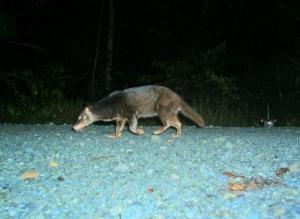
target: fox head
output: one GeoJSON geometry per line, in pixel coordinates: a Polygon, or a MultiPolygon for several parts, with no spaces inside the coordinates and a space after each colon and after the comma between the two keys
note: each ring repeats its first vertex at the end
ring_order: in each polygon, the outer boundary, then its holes
{"type": "Polygon", "coordinates": [[[73,126],[73,130],[76,131],[77,131],[89,125],[94,122],[95,122],[95,119],[92,112],[91,111],[89,107],[85,107],[85,108],[80,114],[78,117],[77,121],[73,126]]]}

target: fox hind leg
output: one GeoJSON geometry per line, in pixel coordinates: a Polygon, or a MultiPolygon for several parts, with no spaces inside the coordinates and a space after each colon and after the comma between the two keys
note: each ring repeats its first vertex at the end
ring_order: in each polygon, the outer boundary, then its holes
{"type": "Polygon", "coordinates": [[[176,115],[170,120],[172,121],[171,126],[173,126],[176,130],[176,134],[173,134],[172,137],[177,138],[175,137],[180,137],[181,133],[181,128],[182,124],[181,123],[178,119],[177,115],[176,115]]]}
{"type": "Polygon", "coordinates": [[[157,129],[152,133],[156,135],[159,134],[160,134],[165,131],[170,127],[174,127],[176,130],[176,134],[173,134],[172,137],[180,137],[181,133],[181,128],[182,124],[181,123],[178,119],[176,114],[175,114],[170,117],[164,120],[164,118],[161,118],[163,125],[163,126],[157,129]]]}
{"type": "Polygon", "coordinates": [[[181,134],[181,123],[178,119],[176,109],[176,105],[170,103],[168,107],[164,107],[160,109],[160,114],[159,112],[160,119],[163,125],[163,126],[154,131],[153,134],[160,134],[166,130],[170,127],[174,127],[176,130],[176,134],[171,136],[174,137],[179,137],[181,134]]]}
{"type": "Polygon", "coordinates": [[[156,135],[160,134],[166,130],[171,126],[167,125],[163,125],[163,126],[157,129],[152,133],[156,135]]]}

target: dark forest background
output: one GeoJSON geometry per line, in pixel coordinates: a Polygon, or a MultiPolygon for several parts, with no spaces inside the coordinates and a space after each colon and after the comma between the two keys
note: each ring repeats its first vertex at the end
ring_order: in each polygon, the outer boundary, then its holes
{"type": "Polygon", "coordinates": [[[267,105],[270,105],[271,117],[278,119],[278,125],[300,125],[300,1],[290,0],[254,0],[250,1],[232,0],[207,0],[189,1],[167,0],[162,1],[150,0],[113,1],[113,34],[112,71],[107,71],[108,58],[107,49],[109,34],[111,30],[110,21],[112,14],[110,8],[112,0],[65,1],[61,0],[12,0],[0,2],[0,84],[1,88],[0,103],[0,122],[14,122],[41,123],[45,122],[66,123],[73,122],[84,105],[95,101],[112,91],[147,84],[156,84],[168,86],[180,94],[204,116],[207,124],[218,125],[239,126],[260,125],[260,119],[266,117],[267,105]],[[112,77],[110,82],[107,77],[108,73],[112,77]]]}

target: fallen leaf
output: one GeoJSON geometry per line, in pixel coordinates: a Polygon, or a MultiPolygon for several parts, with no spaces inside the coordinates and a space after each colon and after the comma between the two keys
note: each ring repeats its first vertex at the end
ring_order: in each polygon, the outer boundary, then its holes
{"type": "Polygon", "coordinates": [[[39,175],[36,171],[31,171],[23,173],[20,177],[21,177],[21,179],[25,180],[29,180],[34,179],[39,175]]]}
{"type": "Polygon", "coordinates": [[[58,163],[56,161],[52,160],[49,162],[49,166],[52,167],[57,167],[58,165],[58,163]]]}
{"type": "Polygon", "coordinates": [[[229,190],[232,191],[244,191],[248,186],[246,184],[242,183],[229,183],[228,186],[229,190]]]}

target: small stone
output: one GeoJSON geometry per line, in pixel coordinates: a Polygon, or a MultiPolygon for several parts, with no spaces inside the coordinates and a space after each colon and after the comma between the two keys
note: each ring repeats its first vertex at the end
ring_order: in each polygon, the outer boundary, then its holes
{"type": "Polygon", "coordinates": [[[136,163],[134,162],[130,162],[129,165],[131,167],[135,167],[136,163]]]}
{"type": "Polygon", "coordinates": [[[238,193],[227,192],[223,195],[224,199],[230,200],[236,198],[238,195],[238,193]]]}
{"type": "Polygon", "coordinates": [[[275,215],[278,217],[282,217],[285,213],[285,209],[280,208],[275,210],[275,215]]]}
{"type": "Polygon", "coordinates": [[[74,197],[72,201],[74,202],[72,203],[79,203],[80,201],[80,199],[76,197],[75,198],[74,197]]]}
{"type": "Polygon", "coordinates": [[[147,174],[148,176],[152,176],[154,172],[154,170],[153,169],[149,169],[148,171],[147,169],[147,174]]]}
{"type": "Polygon", "coordinates": [[[124,173],[129,171],[129,167],[125,164],[121,164],[123,163],[119,164],[118,165],[114,167],[113,171],[115,172],[124,173]]]}
{"type": "Polygon", "coordinates": [[[154,192],[154,189],[152,187],[148,187],[147,192],[150,193],[154,192]]]}
{"type": "Polygon", "coordinates": [[[133,155],[133,149],[128,149],[126,150],[127,154],[131,155],[132,153],[133,155]]]}
{"type": "Polygon", "coordinates": [[[292,173],[299,173],[300,171],[300,162],[296,162],[292,164],[289,166],[290,173],[291,172],[292,173]]]}
{"type": "Polygon", "coordinates": [[[227,149],[231,149],[235,146],[231,143],[227,142],[225,146],[227,149]]]}
{"type": "Polygon", "coordinates": [[[159,214],[155,214],[153,217],[153,219],[165,219],[165,217],[163,215],[159,214]]]}
{"type": "Polygon", "coordinates": [[[166,146],[162,146],[161,145],[160,150],[165,151],[167,150],[167,147],[166,146]]]}
{"type": "Polygon", "coordinates": [[[64,181],[64,177],[62,176],[60,176],[56,179],[58,179],[58,181],[64,181]]]}
{"type": "Polygon", "coordinates": [[[135,141],[130,140],[128,143],[128,144],[133,145],[135,144],[135,141]]]}
{"type": "Polygon", "coordinates": [[[126,207],[122,212],[122,218],[145,218],[144,215],[144,210],[143,206],[139,203],[133,203],[133,204],[126,207]]]}
{"type": "Polygon", "coordinates": [[[5,192],[0,191],[0,201],[5,200],[7,197],[7,193],[5,192]]]}
{"type": "Polygon", "coordinates": [[[243,182],[244,181],[242,177],[238,176],[236,177],[231,180],[229,180],[233,183],[239,183],[239,184],[243,182]]]}
{"type": "Polygon", "coordinates": [[[160,140],[160,136],[158,135],[152,135],[151,137],[151,141],[156,141],[160,140]]]}
{"type": "Polygon", "coordinates": [[[179,175],[178,175],[174,173],[170,175],[171,179],[174,180],[179,180],[180,176],[179,178],[179,175]]]}
{"type": "Polygon", "coordinates": [[[110,211],[110,214],[114,216],[120,215],[121,214],[123,210],[122,206],[117,206],[113,207],[110,211]]]}

